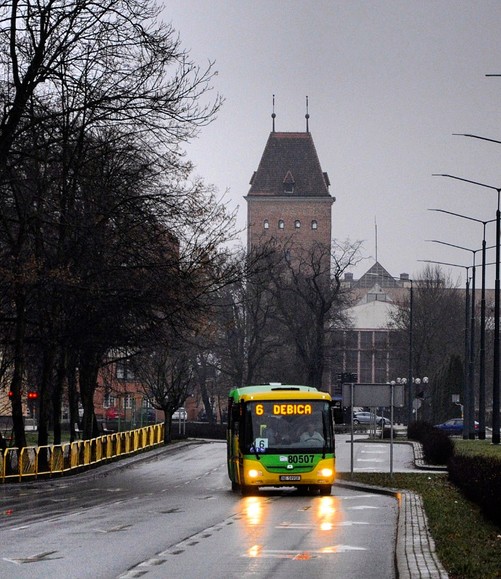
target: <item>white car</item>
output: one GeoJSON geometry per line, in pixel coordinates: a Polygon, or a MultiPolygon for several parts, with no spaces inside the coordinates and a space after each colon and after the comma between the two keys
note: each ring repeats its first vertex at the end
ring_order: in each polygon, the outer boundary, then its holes
{"type": "Polygon", "coordinates": [[[174,412],[172,416],[172,420],[179,420],[186,421],[187,419],[187,412],[185,408],[184,407],[180,407],[174,412]]]}

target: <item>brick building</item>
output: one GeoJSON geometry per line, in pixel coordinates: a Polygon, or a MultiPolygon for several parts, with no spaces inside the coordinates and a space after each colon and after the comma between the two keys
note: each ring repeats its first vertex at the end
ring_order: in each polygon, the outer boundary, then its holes
{"type": "Polygon", "coordinates": [[[272,239],[280,243],[292,242],[304,249],[318,243],[330,248],[331,244],[331,207],[335,199],[329,192],[330,183],[327,173],[322,171],[313,140],[307,126],[306,132],[275,132],[273,122],[273,129],[269,136],[257,170],[253,174],[250,183],[250,190],[245,198],[247,202],[247,245],[249,251],[272,239]]]}

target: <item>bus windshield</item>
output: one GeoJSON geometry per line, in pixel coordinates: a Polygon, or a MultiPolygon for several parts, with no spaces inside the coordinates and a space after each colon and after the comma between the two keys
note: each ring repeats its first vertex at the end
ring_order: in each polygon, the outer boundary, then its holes
{"type": "Polygon", "coordinates": [[[294,400],[288,401],[279,400],[275,401],[269,401],[247,402],[246,407],[245,449],[250,453],[304,452],[307,448],[316,452],[332,448],[333,442],[332,422],[330,416],[330,406],[328,402],[320,400],[294,400]]]}

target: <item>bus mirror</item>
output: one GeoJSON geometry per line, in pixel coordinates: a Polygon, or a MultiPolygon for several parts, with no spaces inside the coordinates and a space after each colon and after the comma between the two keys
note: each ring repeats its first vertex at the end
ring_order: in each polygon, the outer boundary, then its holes
{"type": "Polygon", "coordinates": [[[233,404],[231,411],[231,417],[233,422],[238,421],[239,421],[240,417],[240,405],[238,404],[234,405],[233,404]]]}

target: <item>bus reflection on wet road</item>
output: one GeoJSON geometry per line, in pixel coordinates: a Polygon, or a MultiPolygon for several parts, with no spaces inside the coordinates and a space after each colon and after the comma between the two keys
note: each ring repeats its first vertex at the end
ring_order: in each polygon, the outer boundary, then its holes
{"type": "Polygon", "coordinates": [[[343,494],[331,496],[302,496],[290,491],[262,492],[258,495],[239,499],[236,505],[238,513],[159,554],[148,566],[148,578],[160,579],[168,571],[168,577],[247,577],[293,579],[309,576],[319,578],[338,576],[348,579],[363,576],[379,579],[390,579],[394,577],[394,552],[397,505],[395,499],[386,496],[343,490],[343,494]]]}
{"type": "MultiPolygon", "coordinates": [[[[262,560],[260,565],[250,564],[246,570],[240,569],[246,575],[256,574],[262,577],[272,576],[303,577],[305,572],[319,576],[328,576],[334,569],[338,572],[338,563],[331,560],[332,556],[344,553],[367,552],[366,547],[360,545],[359,541],[355,544],[347,544],[342,528],[363,526],[370,524],[363,521],[347,521],[341,499],[335,496],[319,497],[312,497],[307,500],[295,496],[283,497],[278,501],[262,496],[243,498],[242,522],[243,522],[242,544],[248,546],[243,554],[246,558],[262,560]],[[307,568],[283,564],[285,559],[293,562],[308,561],[307,568]],[[278,507],[281,512],[284,505],[287,518],[279,521],[274,517],[278,507]]],[[[392,577],[392,571],[387,569],[382,577],[392,577]]],[[[360,568],[351,561],[349,565],[351,569],[360,568]]]]}

